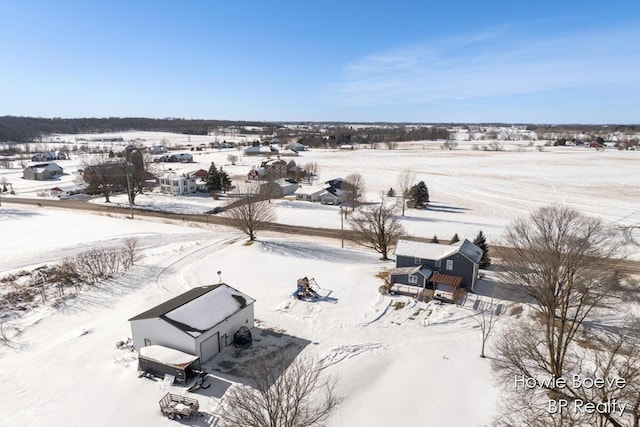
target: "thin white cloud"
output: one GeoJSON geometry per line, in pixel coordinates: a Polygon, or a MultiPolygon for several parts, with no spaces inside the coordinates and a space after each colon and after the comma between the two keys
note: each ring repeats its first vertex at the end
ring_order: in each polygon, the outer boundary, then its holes
{"type": "Polygon", "coordinates": [[[334,96],[346,105],[375,104],[423,103],[448,99],[461,99],[530,93],[570,87],[589,87],[610,84],[640,84],[640,29],[623,29],[604,32],[583,32],[562,36],[543,38],[522,37],[517,39],[511,31],[502,29],[468,37],[443,40],[423,46],[415,46],[382,52],[357,59],[343,68],[343,80],[332,87],[334,96]]]}

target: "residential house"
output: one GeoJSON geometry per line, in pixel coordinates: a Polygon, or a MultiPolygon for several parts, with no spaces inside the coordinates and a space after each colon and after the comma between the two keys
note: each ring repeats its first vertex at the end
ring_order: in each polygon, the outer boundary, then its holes
{"type": "Polygon", "coordinates": [[[249,172],[247,176],[248,180],[253,181],[257,181],[271,179],[276,179],[285,178],[296,179],[299,173],[299,169],[294,160],[287,162],[279,158],[275,159],[270,159],[262,161],[259,167],[253,167],[249,172]]]}
{"type": "Polygon", "coordinates": [[[193,162],[193,157],[191,154],[185,153],[179,153],[181,154],[177,154],[169,156],[170,160],[170,161],[177,162],[188,163],[193,162]]]}
{"type": "Polygon", "coordinates": [[[287,149],[295,151],[295,152],[306,151],[308,150],[307,146],[304,145],[304,144],[297,142],[291,144],[286,147],[287,149]]]}
{"type": "Polygon", "coordinates": [[[244,149],[244,154],[248,156],[257,155],[267,156],[278,155],[280,150],[276,147],[271,145],[269,146],[254,146],[248,147],[244,149]]]}
{"type": "Polygon", "coordinates": [[[23,179],[36,180],[43,180],[56,179],[63,174],[63,168],[55,163],[43,163],[29,166],[23,170],[23,179]]]}
{"type": "Polygon", "coordinates": [[[396,261],[396,268],[391,271],[391,283],[415,286],[433,290],[436,297],[439,293],[445,299],[452,299],[451,297],[459,287],[471,290],[475,289],[480,260],[484,251],[465,238],[464,242],[452,245],[420,242],[403,240],[398,241],[395,249],[396,261]]]}
{"type": "Polygon", "coordinates": [[[323,204],[338,205],[342,203],[343,199],[343,191],[333,186],[328,182],[324,184],[313,186],[300,186],[295,192],[296,200],[316,202],[319,202],[323,204]]]}
{"type": "Polygon", "coordinates": [[[153,146],[149,148],[148,149],[149,154],[155,155],[164,154],[168,152],[168,149],[164,146],[153,146]]]}
{"type": "Polygon", "coordinates": [[[287,196],[293,194],[301,186],[296,181],[288,179],[279,179],[277,180],[260,184],[260,194],[264,195],[268,194],[273,197],[282,197],[287,196]]]}
{"type": "Polygon", "coordinates": [[[191,193],[195,193],[198,189],[197,178],[188,174],[178,174],[174,172],[168,172],[158,178],[158,183],[160,186],[160,191],[166,194],[179,195],[191,193]]]}
{"type": "Polygon", "coordinates": [[[197,356],[204,363],[233,343],[234,335],[241,327],[254,328],[254,299],[224,283],[220,284],[196,287],[129,319],[132,333],[133,347],[137,349],[153,345],[159,345],[197,356]]]}

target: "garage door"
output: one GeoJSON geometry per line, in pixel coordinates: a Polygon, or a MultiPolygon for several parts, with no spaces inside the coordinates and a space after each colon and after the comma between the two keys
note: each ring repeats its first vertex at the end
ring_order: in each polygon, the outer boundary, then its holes
{"type": "Polygon", "coordinates": [[[220,349],[219,348],[219,333],[217,333],[200,343],[201,362],[205,362],[215,355],[219,353],[220,349]]]}

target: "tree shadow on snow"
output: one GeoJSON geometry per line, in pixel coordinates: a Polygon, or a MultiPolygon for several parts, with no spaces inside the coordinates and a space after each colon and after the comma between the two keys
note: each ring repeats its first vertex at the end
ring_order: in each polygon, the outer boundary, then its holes
{"type": "Polygon", "coordinates": [[[259,242],[261,250],[283,256],[319,260],[342,263],[362,263],[371,262],[371,256],[350,250],[335,248],[309,242],[272,241],[262,241],[259,242]]]}
{"type": "Polygon", "coordinates": [[[473,293],[479,295],[505,301],[510,301],[518,303],[525,303],[529,304],[534,302],[532,298],[521,292],[517,288],[510,284],[503,281],[491,279],[485,277],[477,280],[473,293]]]}
{"type": "Polygon", "coordinates": [[[29,210],[23,210],[0,207],[0,220],[11,219],[24,219],[29,218],[41,215],[40,213],[29,210]]]}
{"type": "Polygon", "coordinates": [[[426,210],[431,211],[451,213],[463,213],[472,209],[452,206],[436,202],[430,202],[426,210]]]}

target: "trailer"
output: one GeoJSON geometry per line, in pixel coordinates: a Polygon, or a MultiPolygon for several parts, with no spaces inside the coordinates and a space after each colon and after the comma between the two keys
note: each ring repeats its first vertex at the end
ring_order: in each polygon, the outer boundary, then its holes
{"type": "Polygon", "coordinates": [[[186,418],[188,419],[199,413],[199,404],[198,400],[184,396],[170,393],[167,393],[159,402],[162,415],[167,417],[172,420],[177,419],[186,418]]]}

